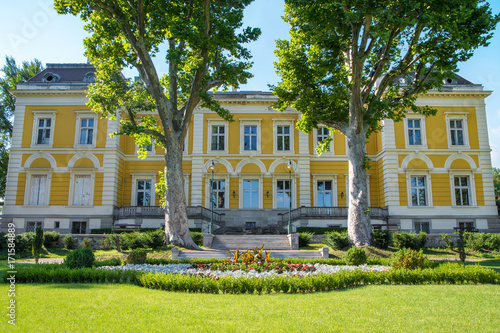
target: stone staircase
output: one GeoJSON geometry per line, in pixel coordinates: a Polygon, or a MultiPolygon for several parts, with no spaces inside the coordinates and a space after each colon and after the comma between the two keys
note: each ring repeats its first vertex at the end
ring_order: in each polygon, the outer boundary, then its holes
{"type": "Polygon", "coordinates": [[[288,235],[214,235],[210,248],[220,250],[252,250],[258,247],[259,249],[264,243],[264,250],[293,250],[288,239],[288,235]]]}

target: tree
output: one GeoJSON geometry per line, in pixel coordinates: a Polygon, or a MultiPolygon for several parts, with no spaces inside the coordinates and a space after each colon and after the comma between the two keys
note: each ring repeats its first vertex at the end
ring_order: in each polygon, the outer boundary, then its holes
{"type": "Polygon", "coordinates": [[[36,59],[29,62],[25,60],[19,68],[12,56],[6,56],[4,65],[1,70],[3,73],[4,77],[0,79],[0,198],[4,198],[7,172],[10,141],[12,134],[12,122],[14,114],[15,104],[15,97],[8,91],[15,88],[19,82],[24,82],[44,69],[40,61],[36,59]]]}
{"type": "Polygon", "coordinates": [[[43,247],[44,237],[43,231],[41,227],[37,227],[36,229],[35,236],[33,239],[32,248],[32,253],[34,257],[36,265],[37,263],[38,265],[38,260],[39,260],[42,248],[43,247]]]}
{"type": "Polygon", "coordinates": [[[500,212],[500,169],[498,168],[493,168],[493,173],[494,187],[496,204],[500,212]]]}
{"type": "Polygon", "coordinates": [[[224,119],[232,120],[230,113],[219,105],[209,92],[245,83],[251,75],[247,70],[251,67],[249,51],[241,44],[256,40],[260,34],[259,28],[242,27],[243,9],[253,0],[158,0],[152,1],[134,0],[103,1],[95,0],[55,0],[55,7],[58,13],[78,15],[87,22],[85,29],[92,35],[84,41],[87,55],[97,69],[96,82],[88,88],[89,104],[93,110],[113,119],[123,113],[120,131],[116,134],[133,136],[140,147],[152,143],[166,148],[165,161],[166,172],[165,229],[167,240],[173,244],[197,249],[188,231],[186,202],[183,183],[182,160],[183,144],[194,109],[198,105],[211,109],[224,119]],[[161,55],[162,47],[166,47],[165,60],[168,66],[168,73],[160,76],[152,59],[161,55]],[[134,67],[139,73],[140,81],[125,80],[120,73],[124,67],[134,67]],[[150,112],[157,111],[157,117],[150,112]]]}
{"type": "Polygon", "coordinates": [[[366,165],[367,160],[365,144],[368,136],[381,128],[381,119],[388,118],[397,121],[402,119],[408,110],[430,116],[437,111],[427,106],[421,108],[415,104],[416,95],[441,86],[444,80],[457,71],[457,63],[469,59],[476,48],[487,45],[498,20],[498,16],[492,14],[488,3],[482,0],[321,0],[314,1],[286,0],[284,20],[291,25],[290,40],[278,40],[276,53],[279,59],[275,65],[281,80],[273,89],[278,99],[277,107],[282,111],[290,106],[303,113],[298,127],[307,132],[321,124],[343,133],[347,138],[349,169],[349,204],[348,225],[350,241],[357,246],[372,244],[372,239],[367,196],[366,165]]]}

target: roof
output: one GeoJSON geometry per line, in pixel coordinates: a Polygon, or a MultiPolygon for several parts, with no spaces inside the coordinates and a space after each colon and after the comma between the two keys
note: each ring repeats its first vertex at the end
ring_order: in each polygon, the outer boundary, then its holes
{"type": "Polygon", "coordinates": [[[96,70],[93,65],[80,63],[65,63],[59,64],[49,63],[43,71],[37,74],[26,82],[21,84],[69,84],[74,83],[87,84],[95,81],[95,74],[96,70]]]}

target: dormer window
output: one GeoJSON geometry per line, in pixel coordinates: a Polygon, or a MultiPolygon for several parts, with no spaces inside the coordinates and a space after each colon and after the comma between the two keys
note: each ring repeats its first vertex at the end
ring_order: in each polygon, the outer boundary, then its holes
{"type": "Polygon", "coordinates": [[[95,73],[93,72],[90,72],[86,73],[83,79],[83,82],[94,83],[95,83],[95,73]]]}
{"type": "Polygon", "coordinates": [[[60,81],[60,77],[59,75],[54,73],[49,72],[43,75],[42,81],[48,83],[53,83],[58,82],[60,81]]]}

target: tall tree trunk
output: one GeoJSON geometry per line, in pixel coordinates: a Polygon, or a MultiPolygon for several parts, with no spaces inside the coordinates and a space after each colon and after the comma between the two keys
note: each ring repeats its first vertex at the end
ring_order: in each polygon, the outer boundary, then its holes
{"type": "Polygon", "coordinates": [[[366,131],[362,131],[358,135],[353,128],[347,136],[348,145],[349,175],[349,197],[348,220],[348,233],[350,242],[356,246],[372,245],[372,234],[368,202],[368,191],[366,171],[365,167],[366,145],[366,131]]]}
{"type": "Polygon", "coordinates": [[[175,140],[170,140],[165,157],[165,161],[166,171],[165,180],[167,188],[166,196],[165,217],[165,231],[167,241],[174,245],[182,246],[182,247],[201,250],[193,241],[190,235],[188,226],[187,209],[184,186],[182,164],[182,143],[180,144],[175,140]]]}

